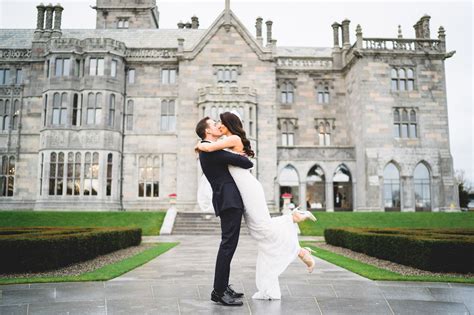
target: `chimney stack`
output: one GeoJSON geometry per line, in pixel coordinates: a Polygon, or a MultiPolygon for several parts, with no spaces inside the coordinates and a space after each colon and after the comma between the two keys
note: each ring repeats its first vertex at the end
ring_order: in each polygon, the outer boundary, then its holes
{"type": "Polygon", "coordinates": [[[259,43],[262,44],[263,39],[262,36],[262,23],[263,19],[261,17],[257,17],[255,26],[256,28],[256,38],[259,43]]]}
{"type": "Polygon", "coordinates": [[[413,26],[415,30],[415,34],[416,38],[425,39],[429,39],[430,37],[430,16],[426,14],[424,16],[420,18],[418,22],[413,26]]]}
{"type": "Polygon", "coordinates": [[[346,19],[342,21],[342,35],[343,45],[343,49],[349,49],[351,45],[350,44],[350,39],[349,28],[350,20],[346,19]]]}
{"type": "Polygon", "coordinates": [[[53,9],[54,9],[51,3],[47,5],[45,9],[46,11],[46,16],[45,29],[46,31],[50,31],[52,30],[53,22],[53,9]]]}
{"type": "Polygon", "coordinates": [[[193,28],[192,27],[191,21],[190,23],[189,21],[185,23],[185,28],[189,29],[193,28]]]}
{"type": "Polygon", "coordinates": [[[53,36],[55,36],[60,37],[61,33],[61,23],[63,7],[62,7],[59,3],[54,6],[54,25],[53,36]]]}
{"type": "Polygon", "coordinates": [[[184,27],[184,23],[181,21],[180,20],[177,24],[177,25],[179,29],[183,29],[184,27]]]}
{"type": "Polygon", "coordinates": [[[36,30],[39,31],[43,31],[44,27],[44,19],[45,7],[43,3],[40,3],[37,7],[37,23],[36,30]]]}
{"type": "Polygon", "coordinates": [[[199,21],[198,17],[194,16],[192,17],[191,18],[192,29],[198,29],[199,25],[199,21]]]}
{"type": "Polygon", "coordinates": [[[333,32],[333,47],[336,48],[340,48],[339,43],[339,28],[342,26],[339,23],[335,22],[332,24],[333,32]]]}
{"type": "Polygon", "coordinates": [[[269,21],[266,21],[267,31],[267,45],[271,45],[272,43],[272,26],[273,22],[271,20],[267,20],[269,21]]]}

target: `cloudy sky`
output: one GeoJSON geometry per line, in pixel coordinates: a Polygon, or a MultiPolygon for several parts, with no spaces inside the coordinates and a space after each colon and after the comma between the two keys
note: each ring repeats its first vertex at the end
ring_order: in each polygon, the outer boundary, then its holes
{"type": "MultiPolygon", "coordinates": [[[[399,24],[405,38],[414,38],[413,26],[422,15],[427,14],[431,16],[431,38],[437,38],[437,31],[440,25],[445,26],[447,37],[447,51],[456,50],[454,57],[446,60],[446,70],[451,149],[455,170],[463,170],[474,185],[474,154],[473,49],[473,5],[470,0],[458,1],[366,1],[345,0],[321,1],[317,0],[307,1],[231,0],[231,8],[250,31],[254,33],[255,18],[260,15],[265,21],[269,19],[273,21],[273,35],[279,46],[301,46],[332,47],[332,33],[331,24],[335,21],[341,22],[345,17],[351,20],[350,33],[352,44],[355,39],[355,25],[361,24],[364,37],[396,37],[399,24]]],[[[199,16],[200,28],[207,28],[224,8],[224,0],[200,1],[156,0],[160,14],[160,28],[175,28],[178,21],[189,21],[192,15],[199,16]]],[[[0,0],[0,28],[36,28],[36,6],[41,1],[17,0],[0,0]]],[[[95,11],[89,7],[95,5],[95,0],[59,0],[64,8],[62,28],[95,28],[95,11]]]]}

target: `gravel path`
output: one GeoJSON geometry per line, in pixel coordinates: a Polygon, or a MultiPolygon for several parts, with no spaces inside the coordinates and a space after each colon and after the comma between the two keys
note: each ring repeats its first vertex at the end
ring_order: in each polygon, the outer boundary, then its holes
{"type": "Polygon", "coordinates": [[[143,243],[137,246],[134,246],[119,250],[105,255],[99,256],[91,260],[74,264],[55,270],[43,272],[22,273],[8,274],[0,274],[0,278],[12,278],[35,277],[77,276],[83,273],[93,271],[107,265],[117,262],[135,255],[142,252],[147,249],[156,245],[152,243],[143,243]]]}
{"type": "Polygon", "coordinates": [[[436,276],[441,277],[450,276],[455,277],[474,278],[474,274],[472,273],[467,274],[451,273],[437,273],[419,269],[412,267],[399,264],[389,261],[380,259],[357,252],[348,249],[327,244],[323,242],[315,242],[314,245],[321,248],[344,256],[355,260],[375,266],[384,269],[404,275],[419,276],[436,276]]]}

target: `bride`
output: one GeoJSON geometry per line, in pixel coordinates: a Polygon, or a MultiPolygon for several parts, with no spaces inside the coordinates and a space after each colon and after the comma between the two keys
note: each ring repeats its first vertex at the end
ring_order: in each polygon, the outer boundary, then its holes
{"type": "MultiPolygon", "coordinates": [[[[308,248],[303,248],[299,246],[296,223],[309,219],[316,221],[315,217],[308,211],[294,210],[291,214],[287,214],[277,217],[271,217],[269,212],[261,183],[251,174],[249,170],[229,165],[229,171],[239,190],[245,207],[244,218],[252,238],[256,240],[258,245],[258,252],[256,268],[256,284],[258,291],[253,295],[253,299],[281,299],[281,294],[278,277],[297,256],[306,264],[308,272],[312,272],[316,263],[311,254],[312,250],[308,248]]],[[[237,154],[244,154],[250,157],[255,157],[237,112],[225,112],[219,115],[221,120],[220,130],[226,137],[222,140],[212,143],[198,143],[196,149],[201,151],[210,152],[225,149],[237,154]]],[[[204,199],[205,189],[200,189],[198,199],[204,199]]],[[[212,197],[212,192],[208,194],[208,198],[212,197]]]]}

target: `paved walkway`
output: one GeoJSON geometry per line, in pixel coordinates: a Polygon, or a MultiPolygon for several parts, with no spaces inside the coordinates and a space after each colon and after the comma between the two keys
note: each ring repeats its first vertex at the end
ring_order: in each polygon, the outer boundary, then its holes
{"type": "Polygon", "coordinates": [[[474,286],[445,283],[392,282],[374,282],[324,261],[317,259],[317,267],[311,275],[307,273],[303,264],[299,260],[292,263],[282,276],[280,282],[283,296],[281,301],[256,301],[249,298],[256,290],[254,283],[255,246],[250,237],[245,236],[241,238],[232,266],[231,279],[235,289],[246,294],[243,307],[231,308],[218,305],[209,300],[213,275],[215,258],[219,241],[215,236],[171,236],[155,238],[161,241],[181,241],[180,245],[142,266],[113,280],[105,282],[63,283],[0,286],[0,314],[185,314],[322,314],[465,314],[474,313],[474,286]]]}

